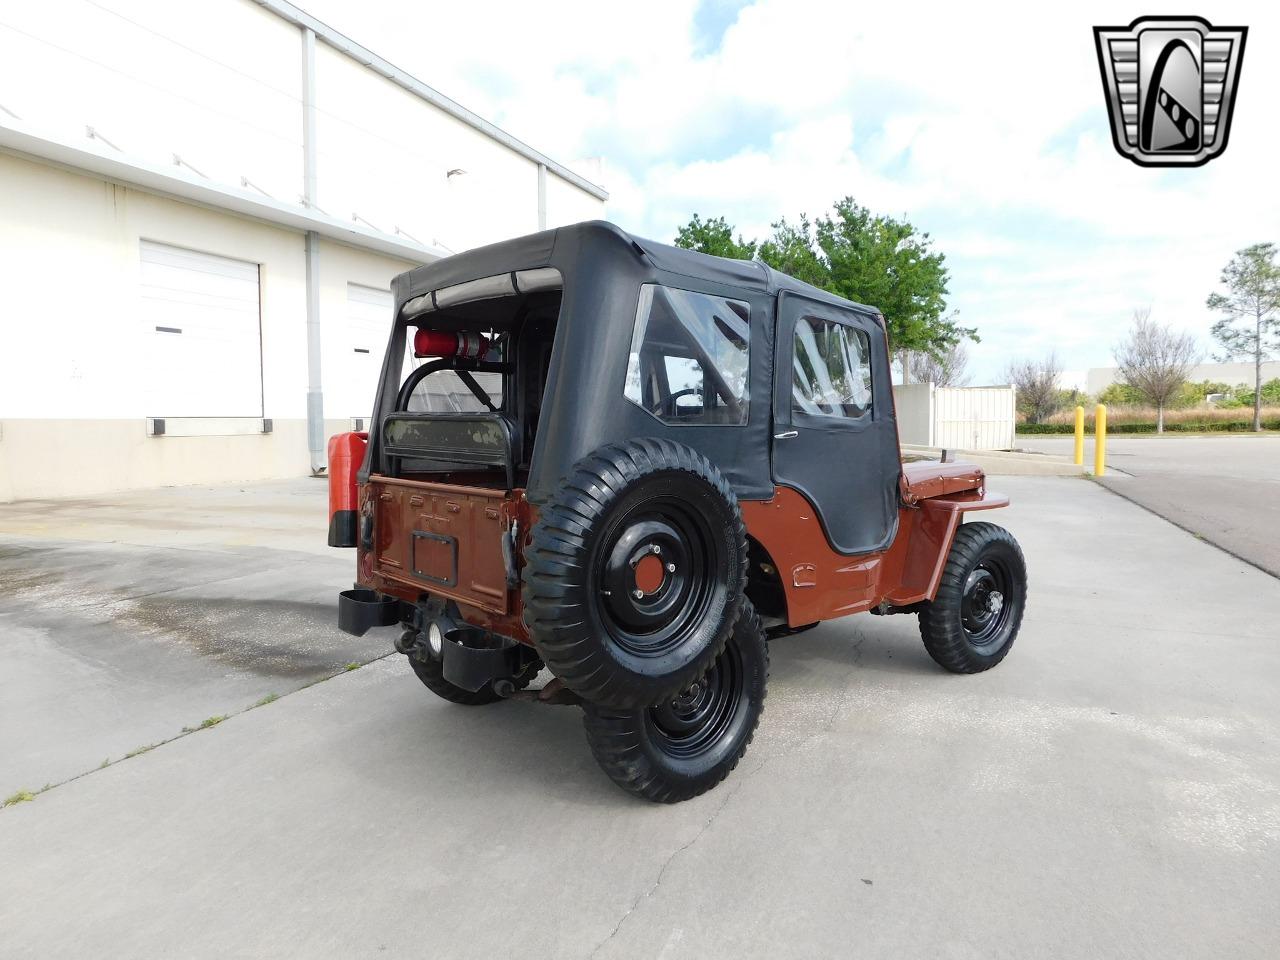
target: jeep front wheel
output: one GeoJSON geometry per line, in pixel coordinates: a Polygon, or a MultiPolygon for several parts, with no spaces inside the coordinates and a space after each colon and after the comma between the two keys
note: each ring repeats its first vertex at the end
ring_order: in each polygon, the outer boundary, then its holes
{"type": "Polygon", "coordinates": [[[919,614],[920,632],[927,651],[938,664],[955,673],[977,673],[994,667],[1007,655],[1018,633],[1025,607],[1027,583],[1025,563],[1019,544],[1007,530],[988,522],[962,524],[956,532],[935,599],[922,605],[919,614]]]}
{"type": "Polygon", "coordinates": [[[554,675],[586,701],[621,709],[641,708],[674,697],[705,673],[724,647],[744,601],[746,550],[745,529],[734,493],[721,473],[704,457],[684,445],[657,439],[639,439],[604,447],[577,463],[551,501],[541,506],[526,555],[523,593],[525,622],[540,656],[554,675]]]}
{"type": "Polygon", "coordinates": [[[618,710],[591,704],[584,705],[584,726],[593,754],[605,773],[619,786],[638,797],[668,804],[695,797],[717,785],[736,767],[752,739],[763,710],[769,665],[767,641],[759,619],[750,603],[746,601],[726,647],[705,675],[662,704],[634,710],[618,710]]]}

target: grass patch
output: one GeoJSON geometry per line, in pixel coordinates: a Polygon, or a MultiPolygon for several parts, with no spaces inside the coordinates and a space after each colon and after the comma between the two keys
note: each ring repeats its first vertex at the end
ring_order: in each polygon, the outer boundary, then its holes
{"type": "Polygon", "coordinates": [[[0,808],[7,807],[20,803],[34,801],[36,794],[28,790],[19,790],[3,800],[0,804],[0,808]]]}
{"type": "Polygon", "coordinates": [[[279,694],[273,692],[267,694],[254,704],[255,707],[261,707],[273,702],[279,698],[279,694]]]}
{"type": "Polygon", "coordinates": [[[348,672],[353,671],[359,668],[361,664],[356,662],[352,662],[347,664],[344,669],[348,672]]]}
{"type": "Polygon", "coordinates": [[[214,727],[227,719],[227,715],[215,715],[207,718],[194,727],[182,727],[184,733],[189,733],[214,727]]]}
{"type": "Polygon", "coordinates": [[[160,744],[152,743],[132,750],[125,754],[125,759],[129,759],[143,754],[152,750],[160,744]]]}

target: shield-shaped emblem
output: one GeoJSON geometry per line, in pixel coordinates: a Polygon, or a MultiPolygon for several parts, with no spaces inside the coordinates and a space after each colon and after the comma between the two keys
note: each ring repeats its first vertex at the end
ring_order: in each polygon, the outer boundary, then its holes
{"type": "Polygon", "coordinates": [[[1112,126],[1113,142],[1118,152],[1143,166],[1199,166],[1223,152],[1227,144],[1247,27],[1216,27],[1198,17],[1143,17],[1124,27],[1094,27],[1099,63],[1112,126]]]}

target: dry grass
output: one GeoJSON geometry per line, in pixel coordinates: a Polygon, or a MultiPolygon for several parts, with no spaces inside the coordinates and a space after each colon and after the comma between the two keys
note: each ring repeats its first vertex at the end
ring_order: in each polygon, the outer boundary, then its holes
{"type": "MultiPolygon", "coordinates": [[[[1252,406],[1234,408],[1200,407],[1165,410],[1165,424],[1252,422],[1253,412],[1252,406]]],[[[1107,423],[1112,426],[1133,423],[1156,423],[1157,412],[1154,407],[1116,405],[1107,407],[1107,423]]],[[[1051,424],[1072,424],[1074,420],[1074,409],[1058,411],[1044,421],[1051,424]]],[[[1280,418],[1280,406],[1263,406],[1262,417],[1264,421],[1280,418]]],[[[1086,407],[1085,418],[1087,428],[1091,430],[1094,420],[1094,407],[1086,407]]]]}

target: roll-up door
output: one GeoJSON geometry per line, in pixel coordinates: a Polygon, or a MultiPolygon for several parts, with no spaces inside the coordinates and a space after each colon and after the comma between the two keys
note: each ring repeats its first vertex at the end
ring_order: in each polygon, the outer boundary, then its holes
{"type": "Polygon", "coordinates": [[[227,258],[145,240],[141,244],[141,317],[145,344],[144,393],[147,417],[263,417],[259,266],[254,263],[227,258]]]}
{"type": "Polygon", "coordinates": [[[346,312],[332,323],[326,323],[322,340],[326,361],[323,379],[325,415],[327,419],[361,419],[367,424],[370,418],[392,320],[393,297],[389,291],[348,282],[346,312]]]}

